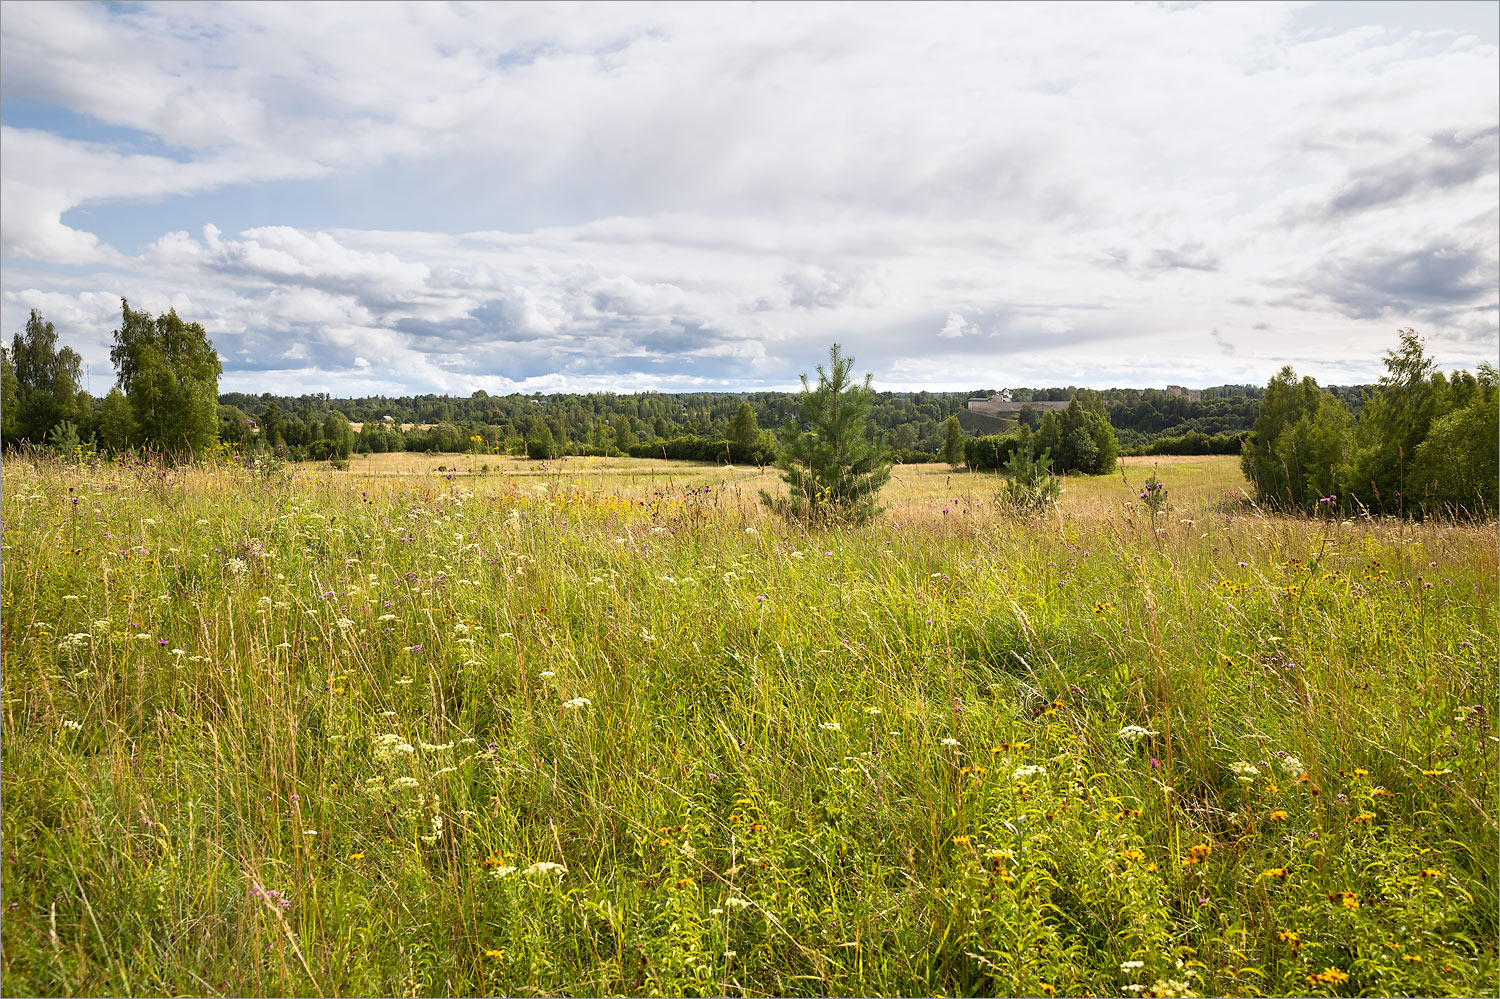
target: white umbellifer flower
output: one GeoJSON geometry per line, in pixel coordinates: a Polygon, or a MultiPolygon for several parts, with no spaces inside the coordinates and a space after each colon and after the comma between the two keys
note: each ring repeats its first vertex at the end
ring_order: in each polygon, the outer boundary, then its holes
{"type": "Polygon", "coordinates": [[[556,675],[554,671],[550,670],[542,670],[539,675],[543,678],[552,678],[556,675]]]}
{"type": "Polygon", "coordinates": [[[76,601],[82,598],[78,596],[73,594],[68,594],[63,596],[63,601],[76,601]]]}
{"type": "Polygon", "coordinates": [[[507,865],[494,868],[490,871],[492,877],[498,879],[502,879],[510,876],[516,873],[518,869],[514,866],[507,865]]]}
{"type": "Polygon", "coordinates": [[[591,705],[593,703],[588,698],[579,696],[563,703],[562,707],[573,709],[580,709],[591,705]]]}
{"type": "Polygon", "coordinates": [[[748,527],[744,529],[744,533],[752,535],[758,534],[758,530],[752,527],[748,527]]]}
{"type": "Polygon", "coordinates": [[[244,560],[237,557],[232,557],[227,559],[225,565],[229,572],[234,575],[240,575],[246,572],[248,568],[248,563],[244,560]]]}
{"type": "Polygon", "coordinates": [[[1135,961],[1130,961],[1122,962],[1120,966],[1120,970],[1136,970],[1144,967],[1144,962],[1137,960],[1135,961]]]}
{"type": "Polygon", "coordinates": [[[1013,778],[1017,780],[1022,780],[1040,776],[1045,776],[1047,772],[1045,767],[1038,765],[1025,765],[1016,769],[1013,774],[1013,778]]]}
{"type": "Polygon", "coordinates": [[[1255,778],[1260,777],[1260,770],[1254,765],[1245,761],[1236,761],[1230,764],[1230,768],[1236,775],[1237,779],[1243,782],[1250,782],[1255,778]]]}
{"type": "Polygon", "coordinates": [[[880,715],[882,712],[880,708],[876,707],[867,707],[864,712],[869,715],[880,715]]]}
{"type": "Polygon", "coordinates": [[[738,956],[738,952],[732,949],[724,951],[724,957],[729,960],[738,956]]]}
{"type": "Polygon", "coordinates": [[[452,741],[442,744],[434,744],[423,742],[419,742],[419,747],[424,751],[438,751],[449,750],[453,748],[454,744],[452,741]]]}
{"type": "Polygon", "coordinates": [[[413,754],[416,749],[393,733],[387,733],[377,737],[374,741],[374,754],[377,760],[385,762],[404,754],[413,754]]]}
{"type": "Polygon", "coordinates": [[[548,862],[536,862],[521,872],[524,876],[555,874],[559,876],[567,873],[568,869],[562,863],[548,862]]]}
{"type": "Polygon", "coordinates": [[[396,615],[389,613],[381,615],[377,619],[378,622],[387,622],[394,621],[397,619],[396,615]]]}
{"type": "Polygon", "coordinates": [[[1117,736],[1121,741],[1132,742],[1138,741],[1143,738],[1156,736],[1158,733],[1138,725],[1126,725],[1119,730],[1117,736]]]}
{"type": "Polygon", "coordinates": [[[725,899],[725,906],[741,909],[747,909],[752,906],[752,902],[740,897],[729,897],[725,899]]]}
{"type": "Polygon", "coordinates": [[[949,737],[941,740],[941,745],[948,747],[956,747],[960,745],[959,740],[949,737]]]}
{"type": "Polygon", "coordinates": [[[70,719],[63,719],[62,724],[63,727],[71,731],[81,731],[83,726],[79,723],[70,719]]]}
{"type": "Polygon", "coordinates": [[[1280,759],[1279,764],[1285,773],[1293,777],[1298,776],[1305,771],[1302,763],[1298,757],[1292,755],[1288,755],[1280,759]]]}
{"type": "Polygon", "coordinates": [[[355,622],[350,619],[341,617],[336,620],[336,625],[341,629],[347,629],[354,626],[355,622]]]}
{"type": "Polygon", "coordinates": [[[58,642],[57,649],[62,652],[67,652],[76,651],[88,645],[90,640],[90,635],[86,633],[74,633],[66,636],[58,642]]]}
{"type": "Polygon", "coordinates": [[[831,731],[840,731],[841,727],[840,723],[836,721],[831,721],[820,724],[820,729],[831,731]]]}
{"type": "Polygon", "coordinates": [[[390,787],[393,790],[413,789],[419,787],[421,782],[415,778],[408,776],[402,776],[395,779],[391,782],[390,787]]]}

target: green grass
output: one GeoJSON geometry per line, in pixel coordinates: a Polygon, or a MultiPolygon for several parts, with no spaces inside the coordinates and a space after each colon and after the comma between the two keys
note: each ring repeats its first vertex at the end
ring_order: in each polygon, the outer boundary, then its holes
{"type": "Polygon", "coordinates": [[[898,470],[886,518],[862,532],[811,533],[763,517],[753,500],[760,473],[639,462],[535,474],[536,464],[492,460],[492,473],[448,477],[311,471],[263,479],[237,469],[80,468],[7,460],[3,469],[2,976],[5,994],[524,994],[1475,995],[1497,989],[1496,525],[1311,521],[1265,516],[1243,502],[1235,459],[1161,459],[1173,509],[1153,522],[1120,477],[1069,481],[1062,508],[1040,521],[1004,520],[989,504],[995,479],[927,467],[898,470]]]}

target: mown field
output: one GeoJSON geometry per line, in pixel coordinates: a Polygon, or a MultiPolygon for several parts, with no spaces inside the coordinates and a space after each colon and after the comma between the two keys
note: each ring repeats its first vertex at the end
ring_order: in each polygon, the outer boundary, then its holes
{"type": "Polygon", "coordinates": [[[0,713],[0,979],[9,994],[630,995],[1479,995],[1497,991],[1497,525],[1290,519],[1251,506],[1233,458],[1125,460],[1123,476],[1068,480],[1060,508],[1035,520],[1003,516],[992,503],[997,480],[929,465],[896,469],[880,522],[862,530],[813,532],[765,517],[755,497],[770,473],[643,461],[392,455],[263,475],[236,468],[75,467],[7,459],[3,467],[3,709],[0,713]],[[1169,487],[1169,510],[1152,518],[1137,493],[1152,466],[1169,487]]]}

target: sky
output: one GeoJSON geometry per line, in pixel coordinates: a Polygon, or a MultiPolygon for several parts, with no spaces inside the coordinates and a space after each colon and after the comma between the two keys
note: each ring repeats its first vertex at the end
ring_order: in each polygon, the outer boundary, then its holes
{"type": "Polygon", "coordinates": [[[839,341],[881,390],[1263,383],[1286,363],[1328,385],[1374,381],[1400,327],[1416,327],[1444,368],[1495,362],[1500,345],[1500,6],[1494,3],[1254,4],[204,4],[0,2],[0,329],[8,341],[35,307],[84,358],[95,395],[114,384],[108,353],[121,302],[203,323],[223,359],[222,391],[364,394],[751,390],[791,388],[839,341]]]}

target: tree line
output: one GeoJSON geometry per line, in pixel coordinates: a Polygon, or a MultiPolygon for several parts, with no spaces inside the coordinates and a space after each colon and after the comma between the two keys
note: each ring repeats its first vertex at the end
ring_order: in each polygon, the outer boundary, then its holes
{"type": "Polygon", "coordinates": [[[49,446],[58,452],[73,452],[87,444],[112,451],[144,447],[172,454],[192,454],[208,450],[218,441],[217,388],[223,365],[201,324],[182,320],[173,308],[158,316],[134,310],[122,298],[120,326],[114,331],[111,359],[118,376],[116,385],[101,399],[94,399],[80,385],[81,358],[71,347],[59,347],[55,326],[33,308],[24,328],[0,354],[0,436],[8,446],[20,443],[49,446]]]}
{"type": "MultiPolygon", "coordinates": [[[[1010,422],[968,412],[968,399],[995,393],[875,392],[868,384],[847,387],[847,359],[835,353],[819,386],[855,401],[872,446],[885,457],[905,462],[941,460],[979,470],[1011,468],[1019,455],[1025,466],[1082,474],[1107,473],[1124,447],[1151,454],[1238,454],[1261,502],[1290,510],[1411,514],[1493,512],[1497,506],[1496,367],[1485,363],[1475,372],[1440,373],[1416,332],[1408,329],[1385,358],[1387,373],[1376,386],[1324,387],[1286,367],[1263,388],[1232,384],[1203,390],[1198,399],[1154,389],[1011,389],[1020,409],[1010,422]],[[1067,408],[1040,412],[1028,402],[1064,401],[1067,408]]],[[[7,446],[28,443],[57,451],[151,449],[174,455],[206,452],[223,440],[252,450],[274,449],[293,459],[344,459],[356,450],[509,453],[545,458],[584,453],[770,465],[811,446],[802,435],[813,431],[807,384],[802,393],[592,394],[366,397],[218,395],[222,364],[204,328],[169,311],[156,316],[123,302],[110,354],[119,382],[97,400],[80,387],[81,360],[37,309],[0,355],[0,436],[7,446]]]]}
{"type": "Polygon", "coordinates": [[[1261,503],[1282,509],[1345,516],[1361,513],[1410,515],[1495,513],[1500,485],[1500,410],[1497,406],[1497,370],[1492,364],[1482,363],[1475,373],[1460,370],[1446,376],[1426,353],[1423,339],[1412,328],[1399,331],[1399,345],[1384,355],[1385,374],[1355,412],[1340,395],[1320,388],[1312,377],[1298,379],[1292,367],[1286,365],[1267,385],[1255,424],[1241,455],[1241,464],[1261,503]]]}

